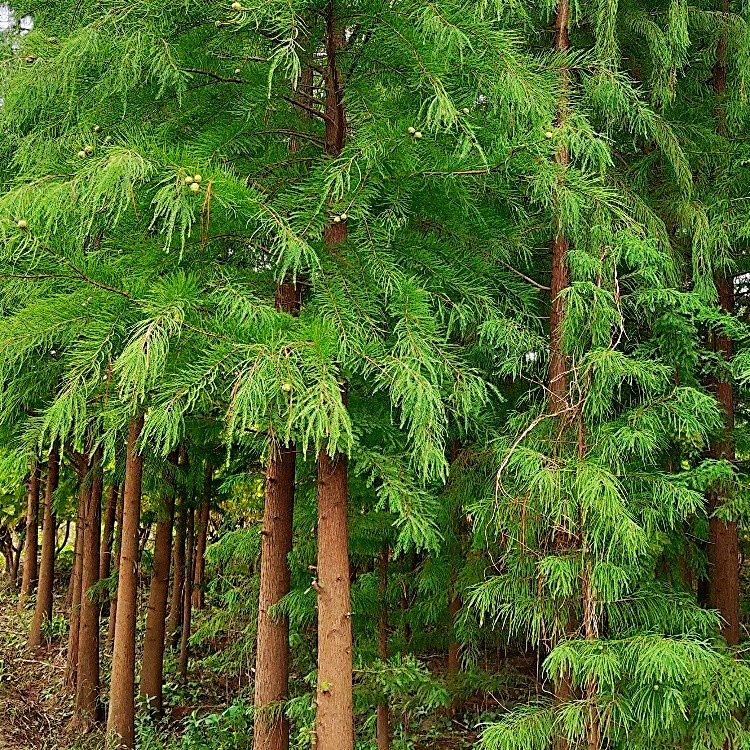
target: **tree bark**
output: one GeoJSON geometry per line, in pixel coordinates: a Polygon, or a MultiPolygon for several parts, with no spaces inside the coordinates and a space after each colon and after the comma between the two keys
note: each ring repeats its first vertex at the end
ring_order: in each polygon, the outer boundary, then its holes
{"type": "Polygon", "coordinates": [[[256,658],[254,749],[259,750],[287,750],[289,742],[289,722],[283,714],[274,721],[269,707],[286,699],[288,695],[289,637],[289,625],[287,616],[272,618],[269,613],[270,608],[276,604],[289,592],[290,582],[288,555],[292,547],[296,452],[293,445],[273,447],[265,478],[264,516],[261,543],[261,563],[256,658]]]}
{"type": "Polygon", "coordinates": [[[55,551],[56,541],[56,518],[53,505],[53,497],[59,481],[59,450],[56,443],[49,454],[46,484],[45,489],[45,504],[43,524],[42,549],[39,567],[39,577],[36,607],[31,626],[28,644],[28,648],[36,648],[42,645],[42,630],[43,624],[52,619],[55,551]]]}
{"type": "Polygon", "coordinates": [[[38,563],[37,559],[38,549],[38,522],[41,468],[38,461],[34,459],[32,463],[28,484],[28,489],[25,548],[22,581],[20,593],[20,607],[23,602],[33,591],[36,585],[38,577],[38,563]]]}
{"type": "MultiPolygon", "coordinates": [[[[296,459],[296,449],[293,443],[283,446],[270,444],[270,456],[265,478],[263,527],[261,542],[261,561],[256,654],[256,674],[254,703],[256,708],[253,747],[257,750],[287,750],[289,743],[289,729],[287,717],[282,714],[275,722],[268,707],[285,700],[288,695],[289,642],[289,625],[287,616],[272,618],[268,611],[289,592],[290,576],[288,557],[292,547],[296,459]]],[[[298,314],[301,304],[301,287],[286,280],[277,285],[275,304],[277,309],[294,315],[298,314]]]]}
{"type": "MultiPolygon", "coordinates": [[[[460,649],[459,644],[455,636],[455,622],[462,605],[461,597],[452,591],[448,605],[448,611],[450,634],[448,648],[447,671],[449,683],[454,690],[460,670],[460,649]]],[[[463,707],[462,702],[458,697],[454,696],[451,700],[450,709],[450,713],[452,716],[461,711],[463,707]]]]}
{"type": "MultiPolygon", "coordinates": [[[[175,534],[172,557],[173,561],[172,567],[173,573],[172,590],[169,613],[166,627],[167,641],[173,649],[179,640],[183,609],[183,596],[185,565],[185,541],[187,521],[187,500],[184,484],[180,481],[178,485],[175,508],[175,534]]],[[[187,448],[183,442],[179,449],[179,467],[187,467],[188,459],[187,448]]]]}
{"type": "MultiPolygon", "coordinates": [[[[735,645],[739,643],[739,579],[740,575],[738,530],[736,521],[726,522],[714,516],[716,510],[727,501],[726,488],[717,486],[708,496],[709,528],[708,559],[708,597],[710,606],[720,612],[723,621],[721,631],[728,644],[735,645]]],[[[716,382],[715,393],[723,412],[724,420],[723,434],[715,440],[711,448],[711,456],[716,459],[734,462],[736,458],[733,436],[735,421],[735,409],[733,385],[729,376],[721,375],[716,382]]],[[[725,116],[723,99],[727,89],[727,39],[723,34],[718,40],[716,61],[713,72],[713,86],[719,100],[717,116],[717,130],[722,135],[726,130],[725,116]]],[[[724,271],[715,273],[715,279],[721,311],[730,315],[734,314],[734,299],[733,278],[724,271]]],[[[714,348],[723,362],[729,365],[733,355],[732,341],[726,335],[718,335],[714,342],[714,348]]],[[[726,15],[730,10],[729,0],[722,0],[722,10],[726,15]]]]}
{"type": "Polygon", "coordinates": [[[192,610],[192,596],[193,566],[195,539],[195,508],[191,505],[187,513],[188,517],[187,526],[185,566],[183,592],[181,634],[180,642],[179,671],[182,680],[187,681],[189,653],[189,640],[191,628],[192,610]]]}
{"type": "MultiPolygon", "coordinates": [[[[708,560],[709,580],[709,602],[711,607],[718,610],[722,617],[722,635],[730,645],[738,645],[740,632],[739,621],[739,578],[740,572],[738,530],[736,521],[725,522],[713,514],[726,500],[726,489],[718,486],[708,495],[709,529],[708,560]]],[[[716,396],[724,414],[724,430],[722,436],[715,441],[711,448],[711,456],[718,460],[735,461],[735,451],[733,441],[734,419],[734,395],[731,381],[721,378],[716,384],[716,396]]],[[[719,302],[723,312],[730,314],[734,311],[732,280],[720,274],[716,281],[719,294],[719,302]]],[[[732,343],[727,336],[717,336],[715,349],[727,364],[732,358],[732,343]]]]}
{"type": "Polygon", "coordinates": [[[106,507],[104,512],[102,536],[100,548],[100,560],[99,579],[102,580],[109,578],[111,572],[114,530],[116,517],[117,503],[119,488],[117,484],[113,482],[110,486],[107,495],[107,500],[106,507]]]}
{"type": "MultiPolygon", "coordinates": [[[[332,458],[324,444],[318,455],[318,553],[317,576],[318,610],[318,672],[316,726],[316,750],[351,750],[354,744],[352,678],[352,637],[348,545],[348,495],[347,456],[339,451],[332,458]]],[[[328,155],[337,156],[343,148],[346,132],[346,119],[337,63],[337,54],[343,43],[342,31],[337,26],[334,0],[329,0],[326,17],[326,111],[325,150],[328,155]]],[[[324,238],[326,247],[331,250],[347,240],[347,222],[341,221],[327,226],[324,238]]],[[[345,386],[341,397],[346,401],[345,386]]]]}
{"type": "Polygon", "coordinates": [[[167,607],[172,549],[172,536],[174,521],[174,466],[177,462],[177,457],[174,453],[167,467],[164,471],[164,478],[167,489],[163,497],[162,508],[157,523],[153,566],[145,631],[140,689],[140,695],[147,699],[149,707],[161,715],[163,711],[163,661],[165,645],[165,623],[167,607]]]}
{"type": "Polygon", "coordinates": [[[348,546],[348,488],[346,455],[339,453],[332,459],[324,447],[320,452],[318,462],[318,549],[317,572],[318,614],[318,669],[316,735],[317,739],[316,750],[349,750],[353,747],[352,640],[348,546]]]}
{"type": "MultiPolygon", "coordinates": [[[[117,497],[115,516],[115,527],[113,543],[112,564],[116,577],[119,583],[119,576],[120,558],[122,534],[122,525],[124,498],[124,494],[121,487],[117,497]]],[[[114,636],[116,623],[117,605],[117,590],[116,588],[114,594],[110,602],[110,610],[107,639],[111,644],[114,640],[114,636]]]]}
{"type": "Polygon", "coordinates": [[[205,554],[209,522],[212,491],[213,466],[209,460],[205,463],[203,497],[199,510],[196,537],[196,546],[193,583],[193,607],[198,610],[203,609],[205,598],[204,594],[205,576],[205,554]]]}
{"type": "Polygon", "coordinates": [[[107,724],[107,734],[111,745],[129,749],[134,748],[135,734],[134,720],[135,654],[135,630],[137,611],[137,564],[143,458],[137,450],[137,444],[143,425],[143,415],[131,419],[129,426],[123,508],[122,533],[117,602],[118,613],[115,629],[109,712],[107,724]]]}
{"type": "Polygon", "coordinates": [[[74,548],[74,561],[68,588],[67,603],[69,610],[69,629],[67,662],[65,676],[65,685],[70,688],[75,688],[77,681],[78,656],[79,652],[80,614],[82,583],[82,568],[85,521],[85,514],[90,503],[92,490],[90,482],[89,471],[90,467],[88,454],[80,457],[78,469],[79,479],[79,497],[76,522],[76,528],[74,548]]]}
{"type": "MultiPolygon", "coordinates": [[[[378,557],[379,584],[378,588],[380,609],[378,624],[378,655],[381,661],[385,662],[388,658],[388,607],[387,598],[389,555],[389,548],[386,544],[378,557]]],[[[376,734],[378,750],[390,750],[390,713],[388,703],[384,701],[377,705],[376,728],[376,734]]]]}
{"type": "Polygon", "coordinates": [[[98,599],[91,594],[90,590],[99,580],[100,564],[101,510],[103,486],[102,448],[95,452],[92,466],[93,474],[90,492],[81,497],[87,501],[83,516],[83,532],[78,649],[75,709],[79,727],[86,732],[99,718],[98,704],[100,681],[99,654],[100,641],[99,632],[99,620],[100,608],[98,599]]]}

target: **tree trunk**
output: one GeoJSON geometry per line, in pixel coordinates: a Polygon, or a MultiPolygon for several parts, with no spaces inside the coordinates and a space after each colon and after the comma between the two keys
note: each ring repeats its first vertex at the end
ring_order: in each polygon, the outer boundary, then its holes
{"type": "Polygon", "coordinates": [[[131,420],[129,427],[123,507],[122,532],[117,601],[118,614],[115,629],[109,713],[107,724],[107,734],[112,744],[129,749],[134,747],[135,628],[137,613],[137,564],[143,458],[137,451],[137,442],[143,426],[143,415],[131,420]]]}
{"type": "Polygon", "coordinates": [[[206,461],[204,479],[204,494],[200,505],[196,535],[196,546],[193,583],[193,607],[198,610],[203,609],[205,598],[204,594],[205,576],[205,554],[209,522],[212,491],[213,467],[210,461],[206,461]]]}
{"type": "Polygon", "coordinates": [[[69,584],[66,604],[69,609],[69,631],[67,661],[65,677],[65,685],[70,688],[75,688],[77,681],[78,656],[79,652],[80,614],[82,583],[82,568],[85,522],[85,515],[91,500],[91,487],[89,473],[90,466],[88,454],[79,458],[78,472],[79,476],[79,497],[76,522],[76,528],[74,550],[74,561],[69,584]]]}
{"type": "Polygon", "coordinates": [[[189,652],[189,640],[191,628],[192,608],[192,595],[193,565],[195,541],[195,508],[191,505],[188,512],[185,565],[183,592],[183,611],[181,629],[179,664],[179,672],[184,682],[187,680],[189,652]]]}
{"type": "MultiPolygon", "coordinates": [[[[379,585],[378,590],[379,595],[380,613],[378,623],[378,655],[381,661],[385,662],[388,658],[388,613],[387,592],[388,582],[389,548],[386,543],[378,558],[379,585]]],[[[377,705],[376,732],[378,750],[390,750],[390,714],[388,702],[382,702],[377,705]]]]}
{"type": "MultiPolygon", "coordinates": [[[[283,713],[274,721],[272,712],[269,707],[286,699],[288,695],[289,639],[289,626],[288,617],[271,618],[268,611],[289,592],[290,582],[288,555],[292,548],[295,483],[296,449],[294,445],[276,446],[271,442],[270,457],[265,479],[263,527],[261,541],[261,560],[256,655],[256,674],[254,703],[256,708],[253,747],[257,750],[287,750],[289,743],[289,722],[283,713]]],[[[294,315],[298,314],[301,303],[301,287],[285,280],[277,286],[275,303],[277,309],[294,315]]]]}
{"type": "Polygon", "coordinates": [[[28,485],[28,494],[26,524],[26,534],[22,581],[19,606],[22,606],[23,602],[32,592],[36,586],[38,575],[38,563],[37,559],[38,549],[38,522],[41,469],[38,460],[33,460],[31,468],[28,485]]]}
{"type": "Polygon", "coordinates": [[[80,605],[76,689],[76,702],[75,709],[80,728],[86,731],[97,721],[100,679],[99,658],[99,617],[100,609],[98,600],[89,591],[99,580],[100,564],[101,508],[103,485],[102,449],[100,447],[95,453],[92,467],[93,475],[90,492],[83,496],[87,501],[83,516],[83,532],[80,605]]]}
{"type": "MultiPolygon", "coordinates": [[[[117,497],[115,516],[115,529],[113,543],[112,564],[119,583],[119,574],[122,531],[123,508],[124,502],[124,493],[120,491],[117,497]]],[[[110,602],[110,610],[107,639],[111,644],[114,640],[114,636],[116,623],[117,597],[117,590],[116,588],[114,594],[110,602]]]]}
{"type": "MultiPolygon", "coordinates": [[[[166,627],[167,641],[173,649],[178,643],[183,612],[183,596],[185,565],[185,540],[187,520],[187,501],[184,483],[179,480],[175,508],[176,517],[175,524],[175,534],[172,557],[173,561],[172,567],[173,573],[172,591],[170,603],[169,615],[166,627]]],[[[185,444],[181,444],[179,451],[179,467],[187,467],[188,455],[185,444]]]]}
{"type": "Polygon", "coordinates": [[[275,447],[273,445],[265,480],[264,514],[261,541],[261,565],[256,658],[254,748],[258,750],[286,750],[289,743],[289,730],[288,721],[283,713],[274,720],[274,712],[268,709],[288,697],[289,625],[287,616],[272,618],[268,611],[289,592],[290,582],[288,555],[292,547],[292,541],[296,453],[294,445],[275,447]]]}
{"type": "MultiPolygon", "coordinates": [[[[731,646],[739,643],[739,548],[737,522],[726,522],[714,516],[714,511],[727,501],[724,487],[717,487],[708,496],[709,528],[708,560],[709,580],[709,602],[711,607],[718,610],[722,617],[722,635],[731,646]]],[[[732,383],[726,379],[720,379],[716,384],[716,396],[724,413],[724,434],[711,446],[711,456],[718,460],[735,461],[735,453],[733,441],[734,417],[734,396],[732,383]]],[[[723,312],[730,314],[734,312],[732,280],[723,275],[716,277],[720,305],[723,312]]],[[[732,355],[732,343],[726,336],[718,336],[715,348],[725,362],[730,362],[732,355]]]]}
{"type": "MultiPolygon", "coordinates": [[[[317,571],[318,615],[318,669],[316,731],[316,750],[351,750],[354,744],[352,678],[352,637],[348,545],[348,495],[347,456],[339,451],[332,457],[328,455],[327,446],[322,446],[318,458],[318,560],[317,571]]],[[[337,64],[337,53],[343,42],[342,30],[337,25],[334,0],[329,0],[326,17],[326,108],[325,150],[328,155],[337,156],[343,148],[346,132],[346,120],[337,64]]],[[[331,250],[348,239],[346,220],[327,226],[324,239],[326,247],[331,250]]],[[[346,400],[345,389],[341,397],[346,400]]]]}
{"type": "Polygon", "coordinates": [[[169,587],[169,581],[172,550],[172,536],[174,520],[174,466],[177,462],[177,456],[173,454],[164,473],[165,484],[169,485],[163,499],[162,508],[157,524],[155,541],[153,566],[145,631],[140,689],[140,695],[147,699],[150,708],[159,714],[163,713],[163,662],[165,643],[165,624],[169,587]]]}
{"type": "MultiPolygon", "coordinates": [[[[116,516],[118,493],[118,485],[113,482],[110,486],[107,495],[107,501],[103,521],[103,528],[100,549],[100,557],[99,579],[103,581],[110,577],[114,531],[116,516]]],[[[109,600],[107,599],[102,602],[102,613],[105,614],[109,607],[109,600]]]]}
{"type": "MultiPolygon", "coordinates": [[[[708,496],[709,528],[708,559],[708,599],[711,607],[718,610],[722,617],[722,635],[731,646],[739,643],[739,579],[740,575],[738,530],[736,521],[725,522],[714,516],[714,512],[726,502],[726,488],[716,487],[708,496]]],[[[711,447],[711,456],[716,459],[734,462],[736,457],[733,438],[735,418],[735,411],[733,385],[729,376],[721,375],[715,386],[716,397],[724,413],[724,432],[711,447]]],[[[727,39],[723,34],[718,40],[716,61],[713,72],[713,86],[719,100],[717,119],[717,129],[721,135],[726,129],[723,99],[727,89],[727,39]]],[[[719,306],[723,313],[734,315],[734,299],[733,278],[721,270],[714,275],[719,298],[719,306]]],[[[714,342],[714,349],[728,366],[733,356],[732,343],[728,336],[718,335],[714,342]]],[[[722,11],[727,15],[730,10],[729,0],[722,0],[722,11]]]]}
{"type": "Polygon", "coordinates": [[[317,739],[316,750],[351,750],[353,745],[352,656],[352,639],[348,545],[348,509],[347,458],[339,452],[332,460],[324,447],[320,452],[318,462],[318,551],[316,588],[318,595],[318,669],[316,735],[317,739]]]}
{"type": "Polygon", "coordinates": [[[45,507],[44,511],[42,545],[36,606],[31,626],[28,644],[28,648],[36,648],[42,645],[42,630],[43,624],[52,618],[55,552],[56,540],[56,520],[53,504],[53,497],[59,481],[59,450],[56,443],[49,454],[47,476],[45,490],[45,507]]]}

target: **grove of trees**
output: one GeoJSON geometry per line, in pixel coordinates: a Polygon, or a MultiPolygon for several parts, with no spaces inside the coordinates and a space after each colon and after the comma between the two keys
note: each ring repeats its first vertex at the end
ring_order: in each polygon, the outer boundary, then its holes
{"type": "Polygon", "coordinates": [[[743,562],[750,547],[750,307],[750,7],[735,0],[501,2],[497,0],[18,0],[2,8],[0,104],[0,544],[5,562],[1,621],[22,629],[26,663],[60,653],[64,667],[41,688],[62,697],[60,720],[72,747],[372,750],[476,747],[487,750],[741,750],[750,749],[750,578],[743,562]]]}

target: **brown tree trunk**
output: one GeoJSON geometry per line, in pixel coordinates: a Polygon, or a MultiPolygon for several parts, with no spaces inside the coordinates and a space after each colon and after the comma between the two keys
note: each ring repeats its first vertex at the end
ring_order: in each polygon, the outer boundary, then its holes
{"type": "MultiPolygon", "coordinates": [[[[381,661],[385,662],[388,658],[388,605],[387,600],[389,553],[389,548],[387,543],[378,557],[379,584],[378,588],[380,609],[378,624],[378,655],[381,661]]],[[[377,705],[376,734],[378,750],[390,750],[390,714],[388,702],[382,702],[377,705]]]]}
{"type": "Polygon", "coordinates": [[[316,588],[318,595],[318,673],[316,726],[317,750],[349,750],[353,747],[352,640],[348,546],[348,501],[347,460],[344,454],[339,453],[332,459],[323,447],[320,452],[318,462],[318,551],[316,588]]]}
{"type": "MultiPolygon", "coordinates": [[[[254,746],[257,750],[287,750],[289,743],[289,722],[283,713],[274,721],[271,706],[285,700],[288,696],[289,640],[289,625],[287,616],[272,618],[268,611],[289,592],[290,582],[288,555],[292,548],[296,455],[295,445],[277,446],[271,443],[269,462],[265,478],[263,527],[261,541],[261,559],[256,658],[254,746]]],[[[277,286],[275,303],[277,309],[294,315],[298,314],[301,303],[301,287],[285,280],[277,286]]]]}
{"type": "Polygon", "coordinates": [[[261,560],[256,659],[254,749],[259,750],[287,750],[289,742],[289,730],[288,721],[283,713],[274,720],[274,712],[268,709],[288,697],[289,625],[287,616],[272,618],[268,611],[289,592],[290,582],[288,555],[292,547],[292,541],[296,453],[294,445],[272,446],[265,481],[263,526],[261,540],[261,560]]]}
{"type": "MultiPolygon", "coordinates": [[[[711,607],[717,609],[722,617],[722,635],[731,646],[739,643],[739,548],[737,522],[726,522],[714,516],[714,511],[727,501],[724,488],[718,486],[708,496],[709,526],[708,562],[709,578],[709,602],[711,607]]],[[[735,453],[733,441],[734,417],[734,396],[732,382],[721,378],[716,384],[716,396],[724,413],[724,433],[711,447],[711,456],[718,460],[735,461],[735,453]]],[[[730,314],[734,312],[732,280],[722,275],[716,277],[720,305],[723,312],[730,314]]],[[[732,343],[726,336],[718,336],[715,348],[725,362],[730,362],[732,355],[732,343]]]]}
{"type": "Polygon", "coordinates": [[[205,463],[203,497],[199,510],[196,534],[196,548],[194,565],[193,590],[193,607],[198,610],[203,609],[205,598],[204,594],[205,576],[205,557],[212,491],[213,466],[209,460],[205,463]]]}
{"type": "MultiPolygon", "coordinates": [[[[122,534],[122,525],[124,498],[124,494],[121,487],[117,497],[115,516],[115,529],[113,543],[113,551],[111,561],[119,583],[119,576],[120,558],[122,534]]],[[[110,610],[107,639],[111,644],[114,640],[117,609],[117,591],[116,588],[110,603],[110,610]]]]}
{"type": "Polygon", "coordinates": [[[185,565],[185,572],[183,578],[183,611],[181,629],[179,665],[179,672],[183,680],[187,680],[189,653],[189,640],[191,628],[192,608],[192,597],[193,565],[195,541],[195,508],[191,505],[188,512],[185,565]]]}
{"type": "MultiPolygon", "coordinates": [[[[187,521],[187,500],[184,484],[179,481],[175,507],[175,536],[173,545],[172,562],[173,578],[169,614],[166,626],[166,640],[173,649],[179,640],[183,609],[183,596],[185,565],[185,541],[187,521]]],[[[188,457],[187,449],[184,443],[179,447],[179,467],[187,467],[188,457]]]]}
{"type": "MultiPolygon", "coordinates": [[[[722,635],[731,646],[739,643],[739,547],[737,523],[724,521],[714,516],[714,512],[726,502],[726,489],[718,486],[708,496],[709,528],[708,559],[708,599],[711,607],[718,610],[722,617],[722,635]]],[[[724,413],[724,432],[711,447],[711,456],[716,459],[734,462],[736,457],[733,438],[735,418],[734,391],[730,377],[722,374],[716,383],[715,394],[724,413]]],[[[719,100],[717,130],[723,134],[726,128],[723,98],[727,89],[727,40],[723,34],[718,41],[716,61],[713,72],[713,86],[719,100]]],[[[733,278],[722,271],[715,274],[720,309],[727,314],[734,315],[734,299],[733,278]]],[[[728,336],[718,335],[714,343],[714,349],[728,366],[733,356],[732,343],[728,336]]],[[[726,15],[730,10],[729,0],[722,0],[722,10],[726,15]]]]}
{"type": "Polygon", "coordinates": [[[69,583],[66,603],[69,609],[69,631],[67,661],[65,677],[65,685],[71,689],[76,687],[79,648],[81,591],[82,591],[82,568],[85,522],[85,514],[90,503],[92,490],[90,482],[89,471],[90,467],[88,454],[79,458],[78,472],[79,476],[79,497],[76,522],[76,528],[74,548],[74,560],[69,583]]]}
{"type": "Polygon", "coordinates": [[[83,516],[83,533],[79,627],[75,709],[78,726],[85,731],[89,729],[98,719],[98,703],[100,680],[99,657],[99,619],[100,609],[98,599],[91,594],[90,590],[99,581],[100,563],[101,510],[103,486],[102,448],[95,452],[92,466],[93,474],[90,491],[81,497],[87,501],[83,516]]]}
{"type": "Polygon", "coordinates": [[[22,581],[20,593],[20,606],[32,592],[37,583],[38,573],[38,563],[37,559],[38,549],[38,520],[41,470],[38,460],[33,460],[29,477],[26,524],[26,534],[22,581]]]}
{"type": "Polygon", "coordinates": [[[116,516],[119,487],[116,483],[112,483],[108,489],[106,507],[104,512],[102,538],[100,548],[100,562],[99,579],[102,580],[108,579],[111,571],[114,531],[116,516]]]}
{"type": "Polygon", "coordinates": [[[172,537],[174,518],[174,466],[177,462],[176,453],[165,470],[164,477],[167,490],[163,498],[162,507],[157,523],[154,552],[153,566],[145,631],[140,688],[140,695],[147,699],[150,708],[161,714],[163,710],[163,662],[165,643],[165,622],[167,607],[172,549],[172,537]]]}
{"type": "MultiPolygon", "coordinates": [[[[327,446],[322,446],[318,458],[318,553],[317,576],[318,610],[318,672],[316,726],[316,750],[352,750],[354,742],[353,721],[352,635],[348,546],[348,495],[347,456],[339,451],[332,457],[328,455],[327,446]]],[[[332,156],[338,155],[343,148],[346,132],[346,121],[336,56],[343,42],[342,30],[337,26],[334,0],[329,0],[326,18],[326,110],[325,151],[332,156]]],[[[328,226],[324,238],[327,249],[331,250],[347,240],[347,222],[339,221],[328,226]]]]}
{"type": "Polygon", "coordinates": [[[45,507],[44,512],[41,557],[39,567],[39,577],[36,607],[31,626],[28,644],[28,648],[38,648],[42,643],[42,630],[43,624],[52,619],[55,550],[56,542],[56,519],[53,506],[53,496],[59,482],[59,450],[56,444],[49,453],[45,493],[45,507]]]}
{"type": "Polygon", "coordinates": [[[118,614],[115,629],[109,712],[107,724],[107,733],[111,744],[129,749],[134,748],[134,698],[135,676],[135,629],[137,613],[137,564],[143,458],[137,451],[137,444],[143,425],[143,415],[131,420],[129,426],[123,508],[122,531],[117,601],[118,614]]]}

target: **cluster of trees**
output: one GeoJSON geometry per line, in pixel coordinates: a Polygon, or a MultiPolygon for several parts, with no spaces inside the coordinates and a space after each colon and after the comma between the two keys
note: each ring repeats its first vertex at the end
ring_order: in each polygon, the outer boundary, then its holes
{"type": "Polygon", "coordinates": [[[113,747],[136,746],[136,691],[146,711],[163,712],[165,646],[178,647],[178,672],[188,675],[193,608],[231,609],[248,615],[239,645],[254,656],[253,748],[341,750],[372,741],[381,750],[404,740],[406,703],[460,717],[469,697],[495,694],[512,673],[518,680],[481,732],[484,749],[750,748],[750,670],[741,643],[741,562],[749,515],[744,408],[750,369],[745,269],[750,228],[750,29],[745,5],[709,1],[500,3],[489,0],[209,0],[19,3],[16,18],[33,12],[33,29],[4,35],[0,119],[0,391],[2,546],[23,606],[34,606],[28,648],[41,646],[53,617],[55,564],[72,528],[75,554],[68,589],[67,685],[75,694],[75,726],[85,730],[104,720],[113,747]],[[111,674],[100,675],[100,631],[106,623],[113,646],[111,674]],[[261,517],[253,517],[253,481],[262,476],[261,517]],[[136,626],[147,594],[142,644],[136,626]]]}

